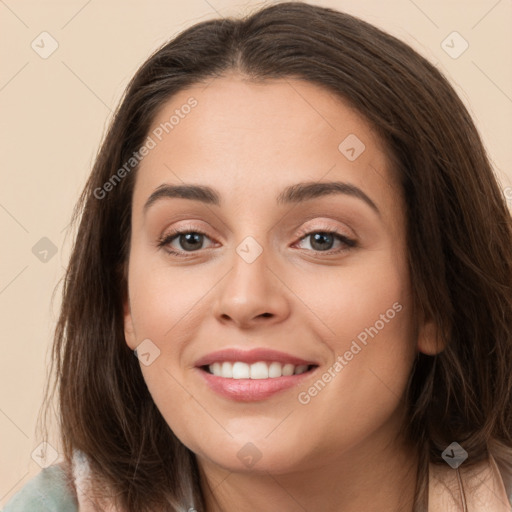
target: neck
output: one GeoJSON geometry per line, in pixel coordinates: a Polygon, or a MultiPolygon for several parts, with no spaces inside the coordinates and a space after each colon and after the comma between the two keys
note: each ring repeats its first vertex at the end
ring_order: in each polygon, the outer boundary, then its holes
{"type": "Polygon", "coordinates": [[[320,465],[278,474],[267,471],[239,473],[229,472],[203,459],[199,461],[204,491],[207,512],[252,512],[256,510],[265,510],[269,512],[296,512],[310,510],[321,510],[325,512],[357,512],[377,509],[381,512],[412,512],[416,482],[418,458],[414,449],[402,442],[382,443],[383,439],[376,439],[364,446],[359,445],[337,457],[329,456],[329,460],[320,465]]]}

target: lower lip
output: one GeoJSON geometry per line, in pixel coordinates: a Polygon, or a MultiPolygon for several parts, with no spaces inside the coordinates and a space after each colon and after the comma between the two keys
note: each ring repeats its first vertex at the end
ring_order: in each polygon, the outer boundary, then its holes
{"type": "Polygon", "coordinates": [[[216,376],[204,370],[198,369],[208,386],[217,393],[232,400],[249,402],[264,400],[282,391],[293,387],[299,385],[313,373],[316,368],[301,374],[263,379],[235,379],[216,376]]]}

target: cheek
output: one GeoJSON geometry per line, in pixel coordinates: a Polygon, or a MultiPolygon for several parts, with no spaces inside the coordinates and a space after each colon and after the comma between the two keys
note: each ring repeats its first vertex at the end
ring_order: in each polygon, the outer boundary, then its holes
{"type": "Polygon", "coordinates": [[[410,285],[406,264],[403,259],[393,258],[385,252],[379,255],[373,253],[372,266],[362,261],[360,267],[353,265],[346,271],[340,270],[338,279],[326,279],[314,287],[310,284],[304,287],[301,293],[308,298],[308,305],[322,320],[322,340],[332,354],[330,362],[312,385],[299,389],[298,400],[310,413],[328,423],[330,417],[350,417],[359,431],[365,432],[386,419],[400,405],[400,398],[404,392],[416,352],[414,334],[410,285]]]}
{"type": "Polygon", "coordinates": [[[133,251],[130,257],[129,278],[130,304],[133,323],[138,344],[147,339],[155,343],[159,351],[158,357],[148,366],[141,363],[141,371],[152,398],[173,431],[183,443],[193,449],[198,450],[195,441],[198,434],[190,425],[208,424],[202,437],[221,436],[225,433],[216,422],[210,420],[200,402],[194,398],[188,385],[183,379],[182,355],[190,340],[197,338],[206,314],[208,314],[208,294],[219,278],[218,273],[206,270],[199,275],[197,268],[172,267],[161,257],[156,258],[143,251],[133,251]]]}
{"type": "Polygon", "coordinates": [[[197,270],[170,266],[163,258],[148,257],[134,255],[130,263],[130,303],[133,320],[137,335],[141,340],[147,338],[158,340],[162,343],[172,341],[173,347],[179,346],[180,334],[186,327],[188,337],[193,336],[192,328],[198,324],[194,320],[202,309],[201,298],[205,296],[214,285],[215,280],[211,273],[204,272],[198,277],[197,270]]]}
{"type": "Polygon", "coordinates": [[[356,258],[348,265],[339,269],[325,268],[308,275],[302,275],[294,281],[294,291],[307,307],[311,318],[316,318],[321,338],[331,349],[331,353],[342,353],[350,348],[352,340],[358,339],[363,343],[371,339],[387,339],[386,346],[388,351],[394,345],[409,345],[411,334],[411,293],[407,265],[404,258],[395,258],[386,247],[363,258],[356,258]]]}

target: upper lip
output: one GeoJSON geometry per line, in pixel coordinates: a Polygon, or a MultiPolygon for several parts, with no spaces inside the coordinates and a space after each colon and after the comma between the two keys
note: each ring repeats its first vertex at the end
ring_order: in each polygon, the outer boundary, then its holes
{"type": "Polygon", "coordinates": [[[301,365],[317,365],[312,361],[308,361],[298,357],[282,352],[271,349],[259,348],[248,350],[233,348],[228,348],[210,353],[197,360],[195,364],[196,367],[206,366],[218,362],[242,362],[250,364],[262,361],[267,362],[279,362],[283,364],[292,364],[296,366],[301,365]]]}

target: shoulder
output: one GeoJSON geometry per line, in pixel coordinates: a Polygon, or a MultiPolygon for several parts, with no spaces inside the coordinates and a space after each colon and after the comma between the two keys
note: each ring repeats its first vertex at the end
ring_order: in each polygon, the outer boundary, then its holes
{"type": "Polygon", "coordinates": [[[65,470],[61,464],[56,464],[44,469],[38,474],[26,483],[10,500],[3,509],[3,512],[32,512],[37,510],[39,512],[78,512],[78,505],[71,488],[65,470]]]}

